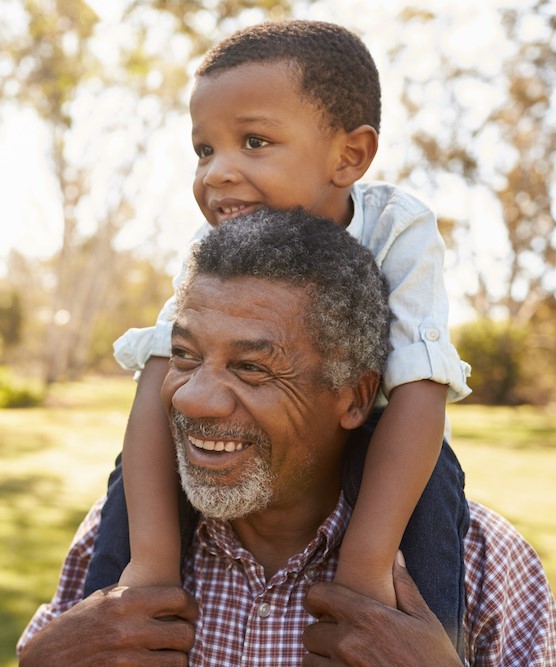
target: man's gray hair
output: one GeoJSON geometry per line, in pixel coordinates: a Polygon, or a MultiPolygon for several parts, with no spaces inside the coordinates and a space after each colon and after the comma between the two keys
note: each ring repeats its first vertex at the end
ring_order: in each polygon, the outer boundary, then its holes
{"type": "Polygon", "coordinates": [[[253,213],[224,222],[212,230],[192,251],[185,277],[177,291],[177,307],[179,311],[187,293],[188,285],[197,275],[211,275],[224,280],[237,277],[258,277],[308,289],[309,305],[305,324],[313,343],[323,357],[322,380],[332,390],[357,382],[365,371],[383,372],[390,348],[389,341],[390,312],[388,306],[388,291],[385,279],[377,267],[371,252],[362,246],[344,229],[333,221],[311,215],[300,208],[285,211],[264,208],[253,213]]]}

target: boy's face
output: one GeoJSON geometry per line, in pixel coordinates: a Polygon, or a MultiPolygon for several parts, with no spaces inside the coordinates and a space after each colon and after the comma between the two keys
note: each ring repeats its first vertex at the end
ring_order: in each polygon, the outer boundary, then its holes
{"type": "Polygon", "coordinates": [[[284,61],[267,63],[249,63],[198,78],[191,98],[192,138],[198,161],[194,184],[194,196],[207,221],[214,226],[225,220],[250,212],[264,205],[284,209],[301,206],[313,214],[334,219],[339,224],[348,225],[352,214],[348,188],[335,185],[334,178],[341,161],[346,132],[326,129],[323,116],[315,106],[301,94],[297,75],[284,61]]]}

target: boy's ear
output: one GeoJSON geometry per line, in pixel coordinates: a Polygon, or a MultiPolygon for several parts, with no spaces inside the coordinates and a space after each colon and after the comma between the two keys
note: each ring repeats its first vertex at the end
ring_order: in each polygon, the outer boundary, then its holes
{"type": "Polygon", "coordinates": [[[378,136],[376,130],[371,126],[366,124],[359,126],[350,132],[346,132],[342,138],[342,151],[338,162],[333,180],[334,185],[338,187],[349,187],[363,176],[369,167],[376,153],[378,146],[378,136]]]}
{"type": "Polygon", "coordinates": [[[352,430],[362,425],[367,418],[373,406],[380,383],[380,376],[374,372],[368,371],[362,375],[356,385],[350,388],[351,392],[351,396],[346,408],[342,414],[340,420],[340,425],[347,430],[352,430]]]}

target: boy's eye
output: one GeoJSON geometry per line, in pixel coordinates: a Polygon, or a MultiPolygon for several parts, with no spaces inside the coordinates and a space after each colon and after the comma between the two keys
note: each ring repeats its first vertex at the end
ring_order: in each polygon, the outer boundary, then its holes
{"type": "Polygon", "coordinates": [[[200,158],[204,158],[208,157],[212,155],[213,151],[212,147],[209,146],[204,144],[200,144],[200,145],[195,146],[195,151],[198,157],[200,158]]]}
{"type": "Polygon", "coordinates": [[[245,148],[249,150],[256,149],[260,148],[268,144],[269,142],[257,136],[247,136],[245,143],[245,148]]]}

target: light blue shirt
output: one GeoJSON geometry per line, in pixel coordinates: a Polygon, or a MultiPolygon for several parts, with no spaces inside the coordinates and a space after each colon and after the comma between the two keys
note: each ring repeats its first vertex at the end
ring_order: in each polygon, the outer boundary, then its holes
{"type": "MultiPolygon", "coordinates": [[[[466,382],[471,372],[469,364],[461,361],[455,347],[451,344],[448,327],[448,301],[443,278],[444,244],[438,229],[435,216],[429,207],[412,195],[393,185],[381,182],[357,183],[352,190],[354,215],[347,229],[358,241],[371,250],[379,267],[388,281],[390,293],[389,303],[393,316],[390,333],[392,348],[382,382],[382,393],[377,402],[384,404],[392,389],[400,385],[419,380],[431,380],[448,386],[448,402],[459,401],[471,392],[466,382]]],[[[173,296],[160,311],[155,327],[130,329],[114,343],[115,358],[125,369],[141,371],[150,356],[170,357],[170,342],[175,308],[173,296]]],[[[189,243],[195,243],[211,229],[206,222],[189,243]]],[[[178,275],[174,280],[174,287],[179,280],[178,275]]]]}

